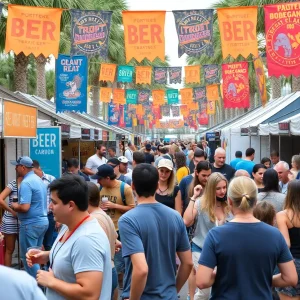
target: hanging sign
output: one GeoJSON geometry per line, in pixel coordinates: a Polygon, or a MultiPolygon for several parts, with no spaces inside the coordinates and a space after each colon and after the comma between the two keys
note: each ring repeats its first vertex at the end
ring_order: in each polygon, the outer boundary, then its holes
{"type": "Polygon", "coordinates": [[[180,117],[180,107],[178,106],[171,106],[171,110],[173,118],[174,117],[180,117]]]}
{"type": "Polygon", "coordinates": [[[182,88],[184,89],[180,89],[181,101],[182,104],[188,104],[192,102],[193,100],[193,89],[191,88],[182,88]]]}
{"type": "Polygon", "coordinates": [[[116,125],[116,127],[119,123],[119,116],[120,118],[119,110],[119,106],[117,104],[113,103],[109,103],[108,108],[108,125],[116,125]]]}
{"type": "Polygon", "coordinates": [[[165,11],[122,11],[123,18],[124,32],[125,44],[126,60],[127,64],[133,57],[139,62],[146,58],[152,61],[157,57],[162,61],[165,61],[165,38],[164,34],[165,18],[165,11]]]}
{"type": "Polygon", "coordinates": [[[165,106],[161,106],[161,113],[163,117],[170,117],[170,105],[163,105],[165,106]]]}
{"type": "Polygon", "coordinates": [[[107,58],[108,52],[108,45],[111,22],[112,11],[79,10],[71,9],[71,55],[80,55],[93,56],[97,55],[103,58],[107,58]]]}
{"type": "Polygon", "coordinates": [[[152,90],[153,105],[164,105],[165,103],[165,91],[163,90],[152,90]]]}
{"type": "Polygon", "coordinates": [[[101,87],[100,90],[100,101],[104,103],[109,103],[111,102],[112,88],[106,87],[101,87]]]}
{"type": "Polygon", "coordinates": [[[217,84],[211,84],[213,85],[208,85],[206,86],[206,90],[207,100],[211,101],[215,101],[219,100],[219,89],[217,84]]]}
{"type": "Polygon", "coordinates": [[[138,91],[138,104],[148,104],[149,102],[151,91],[147,89],[143,89],[138,91]]]}
{"type": "Polygon", "coordinates": [[[265,25],[266,47],[268,72],[269,76],[273,76],[278,77],[282,75],[287,77],[292,75],[296,77],[300,77],[300,16],[299,12],[300,8],[300,2],[295,2],[291,3],[283,3],[271,5],[264,5],[265,17],[265,25]]]}
{"type": "Polygon", "coordinates": [[[200,65],[195,65],[193,66],[185,66],[185,82],[186,84],[199,83],[200,85],[200,65]]]}
{"type": "Polygon", "coordinates": [[[210,115],[214,115],[216,112],[216,101],[207,101],[207,114],[210,115]]]}
{"type": "Polygon", "coordinates": [[[154,82],[158,84],[167,84],[167,72],[168,68],[166,67],[154,67],[154,82]]]}
{"type": "Polygon", "coordinates": [[[158,120],[156,119],[161,119],[161,111],[160,106],[153,106],[152,109],[153,114],[154,118],[154,119],[158,120]]]}
{"type": "Polygon", "coordinates": [[[125,94],[125,90],[123,89],[113,89],[113,103],[116,104],[126,104],[125,94]]]}
{"type": "Polygon", "coordinates": [[[81,139],[84,140],[91,140],[91,130],[89,129],[81,128],[81,139]]]}
{"type": "Polygon", "coordinates": [[[248,66],[248,62],[237,62],[239,63],[223,64],[222,66],[223,92],[224,108],[248,108],[250,104],[250,91],[249,87],[248,66]]]}
{"type": "Polygon", "coordinates": [[[245,58],[252,54],[255,56],[258,56],[257,38],[256,34],[257,18],[257,12],[258,8],[255,6],[248,6],[246,7],[239,7],[221,8],[217,9],[221,41],[222,52],[223,54],[223,59],[226,59],[230,54],[233,58],[237,58],[240,54],[245,58]]]}
{"type": "Polygon", "coordinates": [[[170,105],[174,104],[178,104],[179,102],[179,93],[177,89],[169,89],[166,91],[167,95],[168,104],[170,105]]]}
{"type": "Polygon", "coordinates": [[[254,66],[256,77],[256,78],[258,89],[262,103],[263,106],[265,106],[267,101],[267,95],[266,82],[266,78],[265,74],[264,67],[262,60],[259,56],[258,58],[254,60],[254,66]]]}
{"type": "Polygon", "coordinates": [[[88,73],[87,56],[75,56],[71,57],[66,55],[59,55],[55,65],[56,73],[56,112],[74,111],[77,112],[87,112],[87,79],[88,73]]]}
{"type": "Polygon", "coordinates": [[[125,124],[124,111],[124,105],[119,105],[119,121],[118,126],[122,128],[125,128],[125,124]]]}
{"type": "Polygon", "coordinates": [[[204,75],[204,79],[207,84],[219,83],[220,82],[219,77],[219,66],[215,64],[210,64],[212,65],[204,65],[203,68],[204,75]]]}
{"type": "Polygon", "coordinates": [[[136,66],[136,84],[147,84],[151,85],[152,69],[152,67],[150,66],[136,66]]]}
{"type": "Polygon", "coordinates": [[[180,84],[182,80],[182,67],[170,67],[168,68],[169,78],[169,83],[171,84],[175,84],[179,83],[180,84]]]}
{"type": "Polygon", "coordinates": [[[62,124],[60,125],[61,127],[61,135],[62,139],[68,139],[70,138],[70,134],[71,126],[66,124],[62,124]]]}
{"type": "Polygon", "coordinates": [[[100,74],[99,79],[99,81],[107,81],[114,82],[115,78],[116,69],[117,65],[115,64],[107,64],[103,63],[105,64],[101,64],[100,74]]]}
{"type": "Polygon", "coordinates": [[[132,115],[129,111],[128,105],[126,103],[124,106],[124,113],[125,127],[127,128],[131,128],[132,126],[132,115]]]}
{"type": "Polygon", "coordinates": [[[188,117],[188,116],[190,112],[190,111],[187,105],[181,105],[180,108],[180,112],[182,116],[183,114],[183,117],[188,117]]]}
{"type": "Polygon", "coordinates": [[[120,82],[126,83],[130,83],[132,82],[134,67],[132,66],[123,66],[119,65],[118,67],[117,76],[117,81],[120,82]]]}
{"type": "Polygon", "coordinates": [[[179,43],[178,46],[178,56],[179,58],[185,53],[190,56],[201,56],[203,53],[209,56],[213,56],[214,52],[213,47],[213,9],[207,9],[205,10],[197,10],[177,11],[173,11],[178,38],[179,43]]]}
{"type": "Polygon", "coordinates": [[[199,101],[206,100],[206,87],[195,87],[194,89],[193,87],[193,91],[194,99],[195,101],[199,101]]]}
{"type": "Polygon", "coordinates": [[[207,102],[202,102],[201,105],[200,109],[200,113],[198,115],[198,123],[201,125],[208,125],[209,119],[208,121],[207,106],[207,102]]]}
{"type": "Polygon", "coordinates": [[[8,4],[8,14],[6,28],[5,52],[9,53],[11,49],[16,55],[22,52],[28,57],[31,53],[37,58],[41,53],[47,58],[51,53],[57,58],[58,54],[60,37],[60,22],[63,9],[55,8],[48,8],[8,4]]]}
{"type": "Polygon", "coordinates": [[[129,104],[137,104],[138,92],[137,90],[131,89],[126,89],[126,103],[129,104]]]}

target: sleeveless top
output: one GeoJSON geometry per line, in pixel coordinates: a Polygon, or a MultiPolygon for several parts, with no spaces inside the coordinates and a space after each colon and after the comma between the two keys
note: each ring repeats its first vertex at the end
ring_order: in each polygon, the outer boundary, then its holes
{"type": "Polygon", "coordinates": [[[290,251],[293,257],[299,259],[300,259],[300,229],[299,227],[295,227],[293,223],[290,219],[287,214],[286,214],[289,220],[293,226],[292,228],[288,229],[290,241],[290,251]]]}

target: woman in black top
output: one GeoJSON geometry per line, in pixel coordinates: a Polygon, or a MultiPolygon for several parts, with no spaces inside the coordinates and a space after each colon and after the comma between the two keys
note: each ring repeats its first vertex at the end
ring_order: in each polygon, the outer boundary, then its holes
{"type": "Polygon", "coordinates": [[[175,183],[175,174],[173,170],[173,164],[171,160],[167,159],[162,159],[159,161],[158,168],[159,177],[158,188],[155,195],[156,202],[157,201],[173,209],[176,209],[180,214],[182,213],[181,194],[179,188],[175,183]]]}
{"type": "Polygon", "coordinates": [[[263,191],[264,187],[263,178],[263,176],[267,168],[262,164],[255,164],[253,168],[252,175],[255,183],[258,189],[258,191],[259,193],[263,191]]]}
{"type": "Polygon", "coordinates": [[[290,299],[300,299],[300,180],[293,180],[289,182],[288,187],[285,203],[283,211],[277,213],[276,217],[278,228],[283,235],[294,259],[294,261],[298,275],[298,282],[295,287],[289,286],[291,287],[279,288],[276,289],[279,293],[281,300],[290,299]]]}

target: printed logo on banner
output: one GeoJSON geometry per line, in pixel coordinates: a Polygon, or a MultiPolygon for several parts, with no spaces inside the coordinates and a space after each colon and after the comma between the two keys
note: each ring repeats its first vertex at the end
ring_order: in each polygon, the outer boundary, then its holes
{"type": "Polygon", "coordinates": [[[174,104],[178,104],[179,102],[179,93],[177,89],[168,89],[167,92],[167,97],[168,103],[169,105],[174,104]]]}
{"type": "Polygon", "coordinates": [[[266,79],[264,68],[264,66],[261,58],[260,57],[254,60],[254,66],[256,75],[256,79],[258,86],[259,91],[262,103],[262,104],[264,107],[267,101],[266,79]]]}
{"type": "Polygon", "coordinates": [[[125,105],[124,106],[124,111],[125,127],[127,128],[132,127],[132,117],[133,117],[132,112],[131,114],[127,104],[125,105]]]}
{"type": "Polygon", "coordinates": [[[218,65],[214,64],[210,65],[204,65],[203,68],[204,72],[204,76],[205,82],[209,84],[218,83],[220,82],[219,77],[219,69],[218,65]]]}
{"type": "Polygon", "coordinates": [[[151,91],[147,89],[143,89],[138,91],[138,104],[145,104],[149,103],[150,95],[151,91]]]}
{"type": "Polygon", "coordinates": [[[127,83],[131,83],[132,81],[133,73],[134,69],[133,66],[118,66],[117,81],[120,82],[127,83]]]}
{"type": "Polygon", "coordinates": [[[178,106],[171,106],[172,116],[175,117],[179,117],[180,115],[180,107],[178,106]]]}
{"type": "Polygon", "coordinates": [[[161,112],[162,116],[167,117],[171,116],[170,115],[170,106],[168,105],[163,105],[165,106],[161,106],[161,112]]]}
{"type": "Polygon", "coordinates": [[[185,53],[190,56],[199,56],[205,52],[208,56],[213,56],[214,53],[212,40],[213,34],[213,9],[207,9],[205,10],[197,10],[177,11],[173,11],[178,37],[179,42],[178,49],[178,57],[180,57],[185,53]]]}
{"type": "Polygon", "coordinates": [[[118,126],[122,128],[126,127],[125,126],[125,122],[124,111],[124,105],[119,105],[119,121],[118,126]]]}
{"type": "Polygon", "coordinates": [[[99,55],[100,57],[107,58],[108,50],[108,44],[111,21],[112,12],[110,11],[76,10],[71,9],[71,22],[72,26],[71,39],[71,55],[83,54],[89,56],[99,55]]]}
{"type": "Polygon", "coordinates": [[[119,111],[119,106],[117,104],[111,103],[108,106],[108,125],[118,125],[119,123],[120,114],[119,111]]]}
{"type": "Polygon", "coordinates": [[[206,87],[195,87],[197,88],[193,88],[194,98],[195,102],[196,101],[206,100],[206,87]]]}
{"type": "Polygon", "coordinates": [[[168,68],[169,78],[169,83],[171,84],[175,84],[179,83],[180,84],[182,80],[182,67],[170,67],[168,68]]]}
{"type": "Polygon", "coordinates": [[[71,57],[66,55],[59,55],[56,61],[56,112],[72,111],[79,112],[87,112],[87,74],[88,70],[87,65],[87,56],[75,56],[71,57]]]}
{"type": "Polygon", "coordinates": [[[154,82],[158,84],[167,84],[167,69],[169,68],[165,67],[154,67],[154,82]]]}
{"type": "Polygon", "coordinates": [[[293,75],[297,77],[300,75],[300,16],[299,14],[300,2],[294,3],[285,3],[274,5],[268,5],[264,6],[265,14],[266,49],[267,53],[268,70],[269,76],[274,76],[278,77],[282,75],[287,76],[293,75]]]}
{"type": "Polygon", "coordinates": [[[138,96],[138,91],[133,89],[126,89],[126,103],[129,104],[137,104],[138,96]]]}

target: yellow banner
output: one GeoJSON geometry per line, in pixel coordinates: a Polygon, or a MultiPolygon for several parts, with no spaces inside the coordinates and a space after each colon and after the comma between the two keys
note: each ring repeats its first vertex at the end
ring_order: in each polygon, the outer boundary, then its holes
{"type": "Polygon", "coordinates": [[[164,35],[165,17],[165,11],[122,11],[123,19],[125,43],[126,62],[129,62],[133,57],[139,62],[146,58],[152,61],[157,57],[164,61],[165,61],[165,39],[164,35]]]}
{"type": "Polygon", "coordinates": [[[107,81],[114,82],[115,80],[116,69],[117,65],[115,64],[101,64],[100,75],[99,77],[99,81],[107,81]]]}
{"type": "Polygon", "coordinates": [[[214,115],[216,112],[216,101],[207,101],[207,114],[210,115],[214,115]]]}
{"type": "Polygon", "coordinates": [[[124,89],[114,89],[113,92],[113,103],[115,104],[119,104],[123,105],[126,104],[125,91],[124,89]]]}
{"type": "Polygon", "coordinates": [[[12,49],[16,55],[22,52],[27,56],[32,53],[37,58],[41,53],[47,58],[51,53],[57,58],[58,54],[60,37],[60,24],[62,9],[56,8],[46,8],[29,6],[9,5],[8,6],[8,14],[6,28],[6,33],[5,52],[7,53],[12,49]]]}
{"type": "Polygon", "coordinates": [[[152,90],[153,104],[153,106],[164,105],[165,103],[165,91],[163,90],[152,90]]]}
{"type": "Polygon", "coordinates": [[[17,137],[32,138],[36,138],[37,122],[37,108],[35,107],[25,105],[17,103],[3,100],[3,105],[3,130],[2,128],[3,137],[17,137]]]}
{"type": "Polygon", "coordinates": [[[182,116],[183,114],[183,117],[187,117],[189,116],[190,110],[187,105],[181,105],[180,108],[180,112],[182,116]]]}
{"type": "Polygon", "coordinates": [[[267,94],[266,83],[266,79],[263,62],[262,61],[260,57],[258,57],[258,58],[254,60],[254,66],[256,75],[257,85],[258,83],[258,88],[263,106],[265,106],[267,102],[267,94]]]}
{"type": "Polygon", "coordinates": [[[184,89],[180,89],[181,101],[182,104],[188,104],[192,103],[193,99],[193,89],[191,88],[182,88],[184,89]]]}
{"type": "Polygon", "coordinates": [[[257,38],[256,34],[257,18],[257,12],[258,8],[255,6],[251,6],[247,7],[239,7],[221,8],[217,10],[219,25],[221,40],[222,51],[224,60],[230,54],[233,58],[237,58],[240,54],[245,58],[252,54],[255,56],[258,56],[257,38]]]}
{"type": "Polygon", "coordinates": [[[111,100],[112,88],[105,87],[101,87],[100,90],[100,101],[104,103],[110,103],[111,100]]]}
{"type": "Polygon", "coordinates": [[[216,84],[212,84],[214,85],[210,85],[206,86],[206,92],[207,100],[210,101],[217,101],[219,98],[219,92],[218,85],[216,84]]]}
{"type": "Polygon", "coordinates": [[[151,85],[152,71],[152,67],[150,66],[136,66],[136,84],[147,84],[151,85]]]}
{"type": "Polygon", "coordinates": [[[132,119],[132,126],[135,126],[133,127],[137,126],[137,119],[138,118],[134,117],[132,119]]]}
{"type": "Polygon", "coordinates": [[[186,84],[199,83],[200,85],[200,65],[196,65],[194,66],[185,66],[185,82],[186,84]]]}

